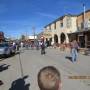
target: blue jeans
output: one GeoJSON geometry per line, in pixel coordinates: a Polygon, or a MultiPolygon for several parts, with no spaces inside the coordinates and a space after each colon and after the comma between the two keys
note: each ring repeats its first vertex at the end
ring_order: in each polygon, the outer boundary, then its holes
{"type": "Polygon", "coordinates": [[[72,48],[71,52],[72,58],[72,62],[76,61],[78,56],[77,49],[73,48],[72,48]]]}

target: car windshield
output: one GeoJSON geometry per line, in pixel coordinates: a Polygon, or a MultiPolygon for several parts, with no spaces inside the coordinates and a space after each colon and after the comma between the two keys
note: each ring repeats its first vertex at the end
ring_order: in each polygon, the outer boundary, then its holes
{"type": "Polygon", "coordinates": [[[0,44],[0,47],[7,47],[9,45],[7,44],[0,44]]]}

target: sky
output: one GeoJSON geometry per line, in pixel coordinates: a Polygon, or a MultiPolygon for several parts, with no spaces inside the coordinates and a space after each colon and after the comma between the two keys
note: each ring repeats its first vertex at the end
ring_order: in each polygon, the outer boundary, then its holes
{"type": "Polygon", "coordinates": [[[75,15],[80,13],[83,12],[83,3],[85,4],[86,8],[86,10],[90,9],[90,0],[0,0],[0,31],[3,31],[5,33],[5,37],[13,37],[17,38],[21,36],[22,34],[27,35],[33,35],[33,29],[32,31],[33,26],[35,28],[35,32],[36,34],[40,33],[43,29],[43,27],[50,23],[59,17],[69,13],[70,14],[75,14],[75,15]]]}

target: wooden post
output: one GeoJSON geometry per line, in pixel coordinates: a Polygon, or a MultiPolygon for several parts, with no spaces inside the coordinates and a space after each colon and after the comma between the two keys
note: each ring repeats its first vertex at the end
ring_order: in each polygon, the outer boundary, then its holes
{"type": "Polygon", "coordinates": [[[85,48],[87,48],[87,34],[85,32],[85,48]]]}

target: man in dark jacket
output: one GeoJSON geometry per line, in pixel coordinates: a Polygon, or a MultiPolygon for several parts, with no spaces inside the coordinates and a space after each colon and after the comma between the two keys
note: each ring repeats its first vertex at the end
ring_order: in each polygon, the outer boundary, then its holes
{"type": "Polygon", "coordinates": [[[45,54],[45,47],[44,42],[41,42],[41,54],[45,54]]]}

